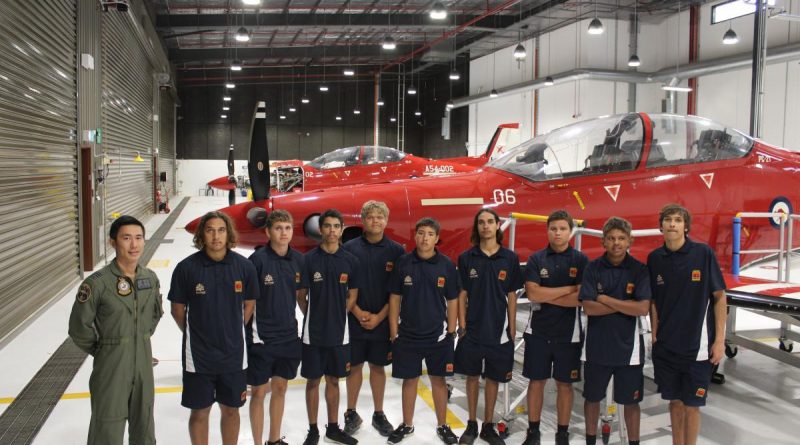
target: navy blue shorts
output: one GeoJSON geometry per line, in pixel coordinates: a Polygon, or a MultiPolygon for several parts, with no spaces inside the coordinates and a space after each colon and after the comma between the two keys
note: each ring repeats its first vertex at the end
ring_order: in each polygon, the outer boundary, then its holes
{"type": "Polygon", "coordinates": [[[248,345],[248,355],[247,384],[252,385],[262,385],[266,383],[274,376],[280,377],[289,380],[293,379],[297,376],[297,372],[302,356],[302,344],[299,338],[276,344],[256,344],[248,345]]]}
{"type": "Polygon", "coordinates": [[[531,380],[546,380],[552,377],[557,381],[564,383],[572,383],[581,381],[581,364],[580,360],[581,350],[581,343],[563,343],[553,342],[541,336],[525,334],[525,346],[523,372],[523,376],[531,380]]]}
{"type": "Polygon", "coordinates": [[[583,397],[590,402],[599,402],[606,397],[607,388],[612,376],[614,377],[613,396],[616,403],[626,405],[642,402],[644,381],[642,365],[618,366],[608,366],[584,362],[584,382],[583,397]]]}
{"type": "Polygon", "coordinates": [[[480,376],[502,383],[511,381],[514,359],[514,341],[509,341],[504,344],[490,346],[478,344],[475,340],[466,337],[458,341],[455,352],[455,372],[461,374],[469,376],[480,376]]]}
{"type": "Polygon", "coordinates": [[[304,344],[302,346],[302,360],[301,375],[307,379],[318,379],[323,376],[328,376],[340,378],[347,377],[350,373],[350,344],[326,347],[304,344]]]}
{"type": "Polygon", "coordinates": [[[391,363],[391,343],[388,338],[384,340],[362,339],[350,339],[351,353],[351,363],[354,367],[368,361],[371,365],[386,366],[391,363]]]}
{"type": "Polygon", "coordinates": [[[400,338],[394,341],[392,348],[393,359],[392,364],[392,377],[402,379],[411,379],[419,377],[422,373],[422,361],[425,360],[428,375],[445,377],[453,375],[454,367],[454,340],[449,336],[438,343],[426,344],[417,344],[404,341],[400,338]]]}
{"type": "Polygon", "coordinates": [[[680,400],[687,406],[700,407],[705,405],[712,372],[712,366],[709,360],[697,361],[691,358],[680,357],[666,350],[657,342],[653,345],[652,354],[655,381],[658,387],[658,391],[664,400],[680,400]]]}
{"type": "Polygon", "coordinates": [[[222,374],[204,374],[183,372],[183,379],[182,406],[192,409],[206,409],[216,402],[229,407],[238,408],[245,404],[247,397],[246,370],[222,374]]]}

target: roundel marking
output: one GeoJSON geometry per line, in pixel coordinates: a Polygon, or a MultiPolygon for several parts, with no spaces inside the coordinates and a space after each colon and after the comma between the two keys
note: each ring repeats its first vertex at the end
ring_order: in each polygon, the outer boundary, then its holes
{"type": "MultiPolygon", "coordinates": [[[[780,196],[771,201],[769,212],[772,213],[778,213],[791,214],[793,211],[791,203],[787,197],[780,196]]],[[[781,222],[779,217],[770,218],[770,224],[775,228],[779,228],[781,222]]]]}

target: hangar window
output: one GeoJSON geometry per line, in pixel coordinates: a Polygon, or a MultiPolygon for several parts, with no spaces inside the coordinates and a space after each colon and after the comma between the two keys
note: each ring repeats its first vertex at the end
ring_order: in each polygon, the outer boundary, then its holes
{"type": "Polygon", "coordinates": [[[309,162],[309,166],[319,169],[325,169],[338,168],[355,165],[359,163],[360,146],[355,146],[338,149],[320,156],[309,162]]]}
{"type": "Polygon", "coordinates": [[[638,166],[642,152],[643,132],[641,119],[637,113],[626,114],[589,120],[557,129],[526,142],[508,151],[498,159],[491,161],[490,166],[537,181],[634,170],[638,166]]]}
{"type": "Polygon", "coordinates": [[[651,150],[647,163],[647,167],[655,167],[698,163],[740,158],[744,156],[749,152],[753,145],[752,139],[742,133],[709,120],[693,116],[659,115],[651,115],[653,126],[653,140],[651,146],[651,150]]]}

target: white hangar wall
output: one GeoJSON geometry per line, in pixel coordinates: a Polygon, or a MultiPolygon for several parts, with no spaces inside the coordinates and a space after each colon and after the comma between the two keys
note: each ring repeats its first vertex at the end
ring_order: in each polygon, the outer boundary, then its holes
{"type": "MultiPolygon", "coordinates": [[[[666,95],[659,83],[640,83],[635,85],[635,103],[629,104],[629,83],[601,80],[582,80],[564,82],[538,90],[538,99],[533,89],[469,105],[469,154],[482,154],[498,123],[519,122],[522,140],[577,121],[626,111],[663,112],[666,95]]],[[[630,21],[602,19],[605,31],[601,36],[587,34],[588,19],[538,37],[538,79],[578,69],[628,70],[630,21]]],[[[795,61],[767,64],[765,69],[762,129],[762,140],[800,151],[800,126],[793,122],[800,113],[800,62],[795,61]]],[[[697,114],[747,132],[749,128],[751,70],[749,66],[739,70],[697,77],[697,114]]],[[[656,23],[640,22],[637,53],[641,60],[640,72],[653,72],[669,69],[680,70],[688,64],[690,14],[688,9],[656,23]]],[[[536,38],[523,41],[529,56],[522,62],[516,62],[512,54],[514,46],[499,49],[494,53],[471,61],[469,94],[476,95],[534,79],[536,38]]],[[[740,40],[737,45],[722,45],[722,36],[728,28],[727,22],[711,25],[711,3],[700,7],[698,27],[700,62],[731,56],[752,54],[754,14],[730,21],[740,40]]],[[[800,23],[767,19],[767,49],[800,43],[800,23]]],[[[800,14],[800,0],[780,2],[789,14],[800,14]]],[[[687,93],[677,93],[677,113],[687,114],[687,93]]],[[[682,78],[681,86],[688,83],[682,78]]]]}

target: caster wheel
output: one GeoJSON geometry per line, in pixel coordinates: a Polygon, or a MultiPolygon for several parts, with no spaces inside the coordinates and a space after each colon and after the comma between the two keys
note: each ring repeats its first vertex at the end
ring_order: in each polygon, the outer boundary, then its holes
{"type": "Polygon", "coordinates": [[[779,342],[779,348],[781,351],[788,352],[792,352],[793,350],[793,345],[795,345],[791,342],[787,342],[782,340],[780,341],[779,342]]]}
{"type": "Polygon", "coordinates": [[[726,344],[725,347],[725,354],[728,358],[732,358],[736,356],[738,353],[738,347],[729,345],[730,344],[726,344]]]}
{"type": "Polygon", "coordinates": [[[509,437],[510,433],[510,427],[503,421],[501,421],[497,423],[498,436],[499,435],[501,439],[505,439],[509,437]]]}

